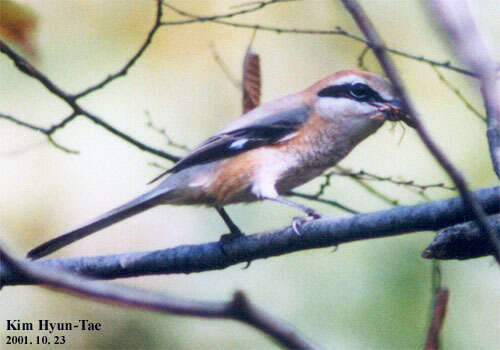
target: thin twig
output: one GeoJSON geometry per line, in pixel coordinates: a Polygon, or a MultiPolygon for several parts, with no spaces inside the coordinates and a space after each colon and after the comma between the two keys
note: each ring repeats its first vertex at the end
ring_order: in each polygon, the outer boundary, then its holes
{"type": "Polygon", "coordinates": [[[119,77],[125,76],[130,68],[132,67],[141,56],[149,45],[151,44],[153,37],[161,25],[162,11],[162,0],[157,0],[157,5],[155,22],[153,26],[149,32],[144,42],[139,49],[126,63],[120,70],[113,74],[108,75],[105,79],[95,85],[91,86],[80,92],[72,95],[72,98],[76,100],[93,92],[97,90],[102,88],[119,77]]]}
{"type": "Polygon", "coordinates": [[[7,120],[16,124],[20,126],[25,127],[32,130],[44,133],[45,134],[47,133],[47,129],[46,129],[42,127],[31,124],[18,119],[12,116],[2,113],[0,113],[0,118],[3,119],[7,120]]]}
{"type": "Polygon", "coordinates": [[[358,66],[359,68],[367,71],[368,70],[364,63],[364,61],[366,54],[370,51],[370,47],[369,46],[365,46],[362,51],[358,57],[358,66]]]}
{"type": "Polygon", "coordinates": [[[468,109],[478,118],[483,121],[486,122],[486,117],[479,112],[465,97],[458,88],[457,88],[450,83],[439,70],[439,69],[434,66],[431,65],[431,67],[444,85],[457,96],[457,97],[465,106],[468,109]]]}
{"type": "Polygon", "coordinates": [[[56,142],[52,136],[53,135],[47,135],[48,140],[51,145],[60,150],[67,153],[72,154],[79,154],[79,151],[70,149],[56,142]]]}
{"type": "Polygon", "coordinates": [[[330,205],[352,214],[356,214],[360,213],[360,212],[353,209],[342,204],[337,201],[327,199],[314,195],[300,192],[292,191],[289,194],[289,195],[321,203],[330,205]]]}
{"type": "Polygon", "coordinates": [[[467,208],[471,211],[481,230],[491,241],[496,248],[495,258],[500,264],[500,238],[498,238],[486,220],[486,215],[469,190],[463,176],[431,138],[424,126],[418,113],[408,95],[394,64],[384,48],[383,42],[377,33],[371,22],[358,2],[354,0],[342,0],[343,4],[350,13],[365,36],[370,43],[370,46],[392,84],[396,93],[401,99],[403,105],[414,123],[415,128],[423,142],[431,153],[454,182],[467,208]]]}
{"type": "Polygon", "coordinates": [[[59,129],[64,127],[68,122],[76,117],[76,114],[73,112],[70,116],[65,118],[60,122],[56,124],[49,128],[46,128],[25,122],[15,117],[0,113],[0,119],[7,120],[21,126],[44,134],[49,142],[51,144],[55,147],[67,153],[77,154],[79,151],[72,150],[66,147],[61,145],[54,140],[53,135],[55,131],[59,129]]]}
{"type": "Polygon", "coordinates": [[[436,329],[436,325],[435,319],[438,309],[436,306],[441,305],[436,303],[437,300],[442,289],[443,289],[442,284],[441,261],[433,259],[431,263],[431,292],[432,296],[431,305],[432,312],[429,320],[428,333],[426,343],[430,341],[430,333],[432,328],[434,338],[432,340],[434,345],[439,346],[440,344],[439,333],[441,324],[438,324],[439,327],[436,329]]]}
{"type": "MultiPolygon", "coordinates": [[[[86,118],[99,125],[113,134],[140,149],[147,152],[172,161],[178,161],[180,158],[160,150],[147,145],[128,135],[104,121],[103,119],[81,107],[77,102],[75,97],[62,90],[45,75],[39,71],[23,58],[16,53],[7,45],[4,42],[0,41],[0,52],[6,54],[20,70],[33,78],[37,80],[51,92],[64,101],[71,107],[74,113],[72,113],[73,117],[71,119],[78,115],[86,116],[86,118]]],[[[65,118],[59,123],[64,126],[70,119],[65,118]]],[[[23,126],[28,127],[25,122],[23,126]]]]}
{"type": "Polygon", "coordinates": [[[166,2],[163,3],[164,6],[172,10],[182,16],[189,17],[193,18],[189,20],[173,21],[167,21],[160,23],[163,25],[178,25],[202,22],[212,21],[229,18],[254,12],[259,10],[269,5],[275,4],[283,2],[288,2],[291,0],[270,0],[266,1],[261,1],[249,3],[245,5],[255,5],[255,6],[245,9],[218,15],[208,16],[194,16],[169,4],[166,2]]]}
{"type": "Polygon", "coordinates": [[[185,145],[175,141],[170,137],[165,128],[162,128],[154,124],[153,120],[151,116],[148,111],[145,111],[145,114],[148,120],[146,125],[153,130],[163,137],[165,139],[167,146],[170,146],[181,150],[186,152],[191,150],[189,147],[185,145]]]}
{"type": "Polygon", "coordinates": [[[116,73],[109,76],[101,82],[88,88],[81,92],[76,94],[70,94],[62,90],[45,75],[39,71],[26,60],[17,54],[6,44],[0,41],[0,51],[8,56],[14,63],[19,70],[34,78],[44,85],[48,90],[66,102],[71,107],[73,111],[70,116],[65,118],[58,123],[49,128],[44,128],[24,122],[19,119],[4,115],[0,115],[0,117],[16,123],[19,125],[38,131],[43,132],[48,138],[49,142],[59,149],[63,150],[70,153],[78,153],[56,143],[52,136],[53,133],[63,127],[79,115],[83,116],[104,128],[113,134],[137,147],[142,150],[174,162],[181,158],[149,146],[128,135],[107,123],[99,117],[83,109],[75,100],[97,90],[119,77],[125,75],[150,44],[154,35],[160,26],[162,11],[162,1],[158,0],[155,24],[149,33],[144,43],[137,52],[126,64],[121,70],[116,73]]]}
{"type": "Polygon", "coordinates": [[[444,321],[448,299],[449,299],[449,291],[446,289],[438,289],[440,290],[436,293],[432,316],[431,323],[429,327],[427,336],[424,348],[424,350],[439,350],[439,333],[444,321]]]}
{"type": "MultiPolygon", "coordinates": [[[[438,0],[431,1],[432,7],[436,15],[436,19],[441,25],[447,33],[452,46],[457,52],[460,58],[468,64],[479,78],[481,82],[481,93],[484,101],[487,119],[487,135],[490,151],[491,160],[496,173],[499,179],[500,177],[500,76],[498,70],[498,66],[491,56],[479,29],[472,16],[467,1],[446,2],[438,0]]],[[[500,250],[500,238],[498,238],[495,244],[500,250]]]]}
{"type": "Polygon", "coordinates": [[[224,74],[236,89],[241,89],[242,83],[242,82],[237,79],[231,72],[227,65],[222,58],[218,53],[213,43],[212,42],[209,46],[210,49],[213,57],[218,66],[220,67],[224,74]]]}
{"type": "MultiPolygon", "coordinates": [[[[301,34],[324,35],[338,35],[347,37],[370,46],[370,42],[362,37],[353,34],[338,26],[333,30],[300,29],[296,28],[285,28],[255,24],[246,24],[222,20],[220,19],[229,16],[237,16],[237,11],[230,14],[207,16],[199,16],[189,13],[170,4],[165,3],[166,6],[178,14],[191,18],[190,20],[178,21],[165,21],[160,24],[165,26],[176,25],[180,25],[204,22],[208,22],[239,28],[274,32],[278,34],[301,34]]],[[[448,61],[442,62],[435,60],[426,58],[422,56],[412,54],[386,46],[382,46],[384,50],[399,56],[433,65],[454,71],[458,73],[473,77],[473,73],[465,69],[453,65],[448,61]]]]}
{"type": "Polygon", "coordinates": [[[33,283],[63,292],[78,295],[82,297],[95,300],[99,302],[147,310],[160,313],[207,318],[215,318],[236,320],[258,329],[279,343],[282,347],[290,349],[314,349],[318,348],[302,336],[291,326],[252,305],[242,291],[235,292],[232,300],[228,302],[211,302],[186,299],[110,283],[109,282],[90,280],[83,277],[53,268],[42,267],[37,264],[15,259],[8,254],[0,246],[0,261],[3,267],[33,283]]]}
{"type": "Polygon", "coordinates": [[[46,129],[46,133],[49,135],[53,135],[52,134],[59,129],[64,128],[67,124],[75,119],[78,115],[77,113],[73,112],[69,115],[69,116],[63,119],[59,122],[51,126],[50,128],[46,129]]]}
{"type": "Polygon", "coordinates": [[[326,176],[330,176],[334,175],[345,176],[358,179],[362,179],[372,181],[388,182],[394,184],[394,185],[412,187],[424,191],[431,188],[438,188],[452,191],[456,191],[455,187],[448,186],[443,183],[437,183],[424,185],[415,183],[413,180],[397,180],[390,176],[386,176],[386,177],[378,175],[362,170],[355,172],[345,170],[343,171],[332,171],[324,175],[326,176]]]}
{"type": "MultiPolygon", "coordinates": [[[[399,201],[391,198],[376,189],[365,181],[357,178],[351,177],[351,178],[354,182],[362,187],[370,193],[384,202],[393,206],[398,205],[399,201]]],[[[346,171],[346,169],[338,165],[334,167],[340,171],[346,171]]]]}
{"type": "MultiPolygon", "coordinates": [[[[189,273],[222,269],[237,264],[308,249],[335,246],[340,244],[362,240],[381,238],[427,230],[436,230],[473,219],[470,213],[465,207],[460,197],[410,206],[400,206],[387,210],[369,213],[322,218],[305,223],[301,227],[301,235],[297,235],[290,226],[276,230],[243,236],[230,242],[224,243],[222,248],[220,241],[196,245],[185,245],[157,251],[130,253],[103,256],[56,259],[41,259],[36,261],[42,266],[54,267],[74,271],[96,278],[107,279],[156,274],[189,273]]],[[[497,214],[500,210],[499,187],[478,190],[475,195],[488,214],[497,214]]],[[[0,285],[26,284],[28,281],[0,266],[0,285]]]]}

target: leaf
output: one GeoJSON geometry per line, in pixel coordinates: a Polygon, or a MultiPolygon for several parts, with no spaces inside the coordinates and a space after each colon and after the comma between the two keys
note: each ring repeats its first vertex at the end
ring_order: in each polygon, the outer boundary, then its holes
{"type": "Polygon", "coordinates": [[[250,45],[246,53],[243,66],[243,80],[242,84],[243,92],[243,112],[246,113],[258,106],[260,104],[261,90],[261,82],[260,59],[258,54],[254,53],[250,45]]]}
{"type": "Polygon", "coordinates": [[[32,10],[27,6],[11,0],[0,0],[0,37],[13,42],[19,46],[23,52],[31,57],[36,57],[36,50],[33,37],[37,22],[37,18],[33,10],[32,10]]]}

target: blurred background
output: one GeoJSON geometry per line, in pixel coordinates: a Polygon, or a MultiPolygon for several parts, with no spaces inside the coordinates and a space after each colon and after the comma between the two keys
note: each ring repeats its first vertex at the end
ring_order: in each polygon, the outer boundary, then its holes
{"type": "MultiPolygon", "coordinates": [[[[431,263],[419,256],[434,234],[430,232],[342,245],[334,253],[332,248],[318,249],[253,262],[247,270],[240,264],[221,271],[125,279],[116,282],[185,297],[209,300],[227,300],[235,290],[242,289],[256,305],[289,322],[315,342],[330,349],[421,349],[430,317],[431,293],[431,263]]],[[[149,181],[162,171],[151,162],[168,168],[172,163],[136,149],[81,116],[54,135],[55,141],[80,154],[67,154],[48,143],[45,136],[0,119],[0,241],[12,252],[22,257],[32,247],[144,192],[149,181]]],[[[207,23],[161,27],[151,45],[126,76],[79,101],[83,106],[117,128],[147,144],[181,156],[186,151],[166,145],[165,138],[148,126],[149,119],[177,142],[192,148],[241,114],[241,96],[214,58],[214,49],[234,75],[240,78],[243,57],[254,31],[207,23]]],[[[67,92],[78,92],[120,69],[139,48],[154,22],[155,1],[109,1],[15,0],[36,22],[30,49],[13,40],[7,42],[25,55],[31,54],[33,64],[67,92]]],[[[64,322],[86,319],[103,323],[103,331],[93,333],[65,332],[68,348],[273,349],[277,346],[257,331],[235,322],[160,315],[96,303],[37,287],[18,286],[0,290],[0,325],[10,319],[64,322]]],[[[439,145],[465,175],[473,189],[497,185],[489,158],[484,124],[442,83],[429,64],[393,57],[428,128],[439,145]]],[[[364,45],[342,36],[299,35],[257,31],[252,47],[261,57],[263,102],[298,91],[338,69],[355,68],[364,45]]],[[[442,339],[444,349],[495,349],[500,343],[500,277],[492,257],[461,262],[453,261],[442,263],[443,283],[451,293],[442,339]]],[[[167,206],[156,208],[89,237],[54,254],[58,256],[96,255],[149,250],[217,240],[226,228],[214,209],[167,206]]],[[[340,163],[347,168],[426,183],[450,182],[413,131],[387,124],[340,163]]],[[[442,61],[458,62],[430,18],[424,1],[360,1],[390,47],[442,61]]],[[[48,128],[70,114],[67,106],[35,80],[19,72],[5,55],[0,55],[0,112],[48,128]]],[[[359,31],[338,1],[295,1],[269,6],[259,11],[232,19],[238,22],[289,28],[334,29],[337,25],[357,35],[359,31]]],[[[248,233],[285,226],[298,212],[270,203],[229,206],[228,213],[248,233]]],[[[365,212],[392,207],[349,179],[336,176],[324,196],[365,212]]],[[[208,15],[230,12],[249,1],[192,1],[168,2],[193,14],[208,15]]],[[[475,1],[475,12],[495,43],[500,42],[500,7],[496,0],[475,1]]],[[[442,74],[484,114],[475,81],[443,69],[442,74]]],[[[371,183],[375,188],[404,205],[423,202],[421,195],[387,183],[371,183]]],[[[430,200],[454,196],[454,192],[437,189],[425,191],[430,200]]],[[[304,201],[328,216],[344,214],[332,207],[304,201]]],[[[323,178],[301,187],[302,192],[315,193],[323,178]]],[[[381,72],[370,52],[364,61],[369,70],[381,72]]],[[[165,8],[163,21],[182,18],[165,8]]],[[[0,331],[3,346],[7,333],[2,325],[0,331]]],[[[494,54],[500,60],[498,45],[494,54]]]]}

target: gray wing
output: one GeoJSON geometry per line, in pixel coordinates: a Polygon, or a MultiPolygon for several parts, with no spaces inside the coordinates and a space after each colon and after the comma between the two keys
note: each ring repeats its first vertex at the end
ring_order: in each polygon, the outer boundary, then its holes
{"type": "Polygon", "coordinates": [[[309,117],[309,107],[303,106],[298,108],[277,112],[251,120],[247,123],[238,123],[240,127],[232,128],[228,128],[208,139],[185,157],[178,162],[171,168],[153,180],[155,181],[167,173],[175,173],[192,166],[198,165],[215,161],[234,156],[260,146],[276,144],[285,139],[300,128],[309,117]]]}

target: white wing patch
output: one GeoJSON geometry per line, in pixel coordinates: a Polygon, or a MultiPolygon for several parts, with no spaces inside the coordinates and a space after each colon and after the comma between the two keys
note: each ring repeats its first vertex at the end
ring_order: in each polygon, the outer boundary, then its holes
{"type": "Polygon", "coordinates": [[[242,149],[244,145],[248,142],[248,139],[242,139],[235,141],[227,148],[232,149],[233,149],[237,150],[242,149]]]}
{"type": "Polygon", "coordinates": [[[210,179],[208,176],[202,176],[197,179],[187,185],[190,187],[203,187],[207,185],[209,183],[210,179]]]}
{"type": "Polygon", "coordinates": [[[298,134],[298,132],[294,132],[292,133],[287,135],[277,141],[279,144],[279,142],[283,142],[290,139],[294,137],[298,134]]]}

